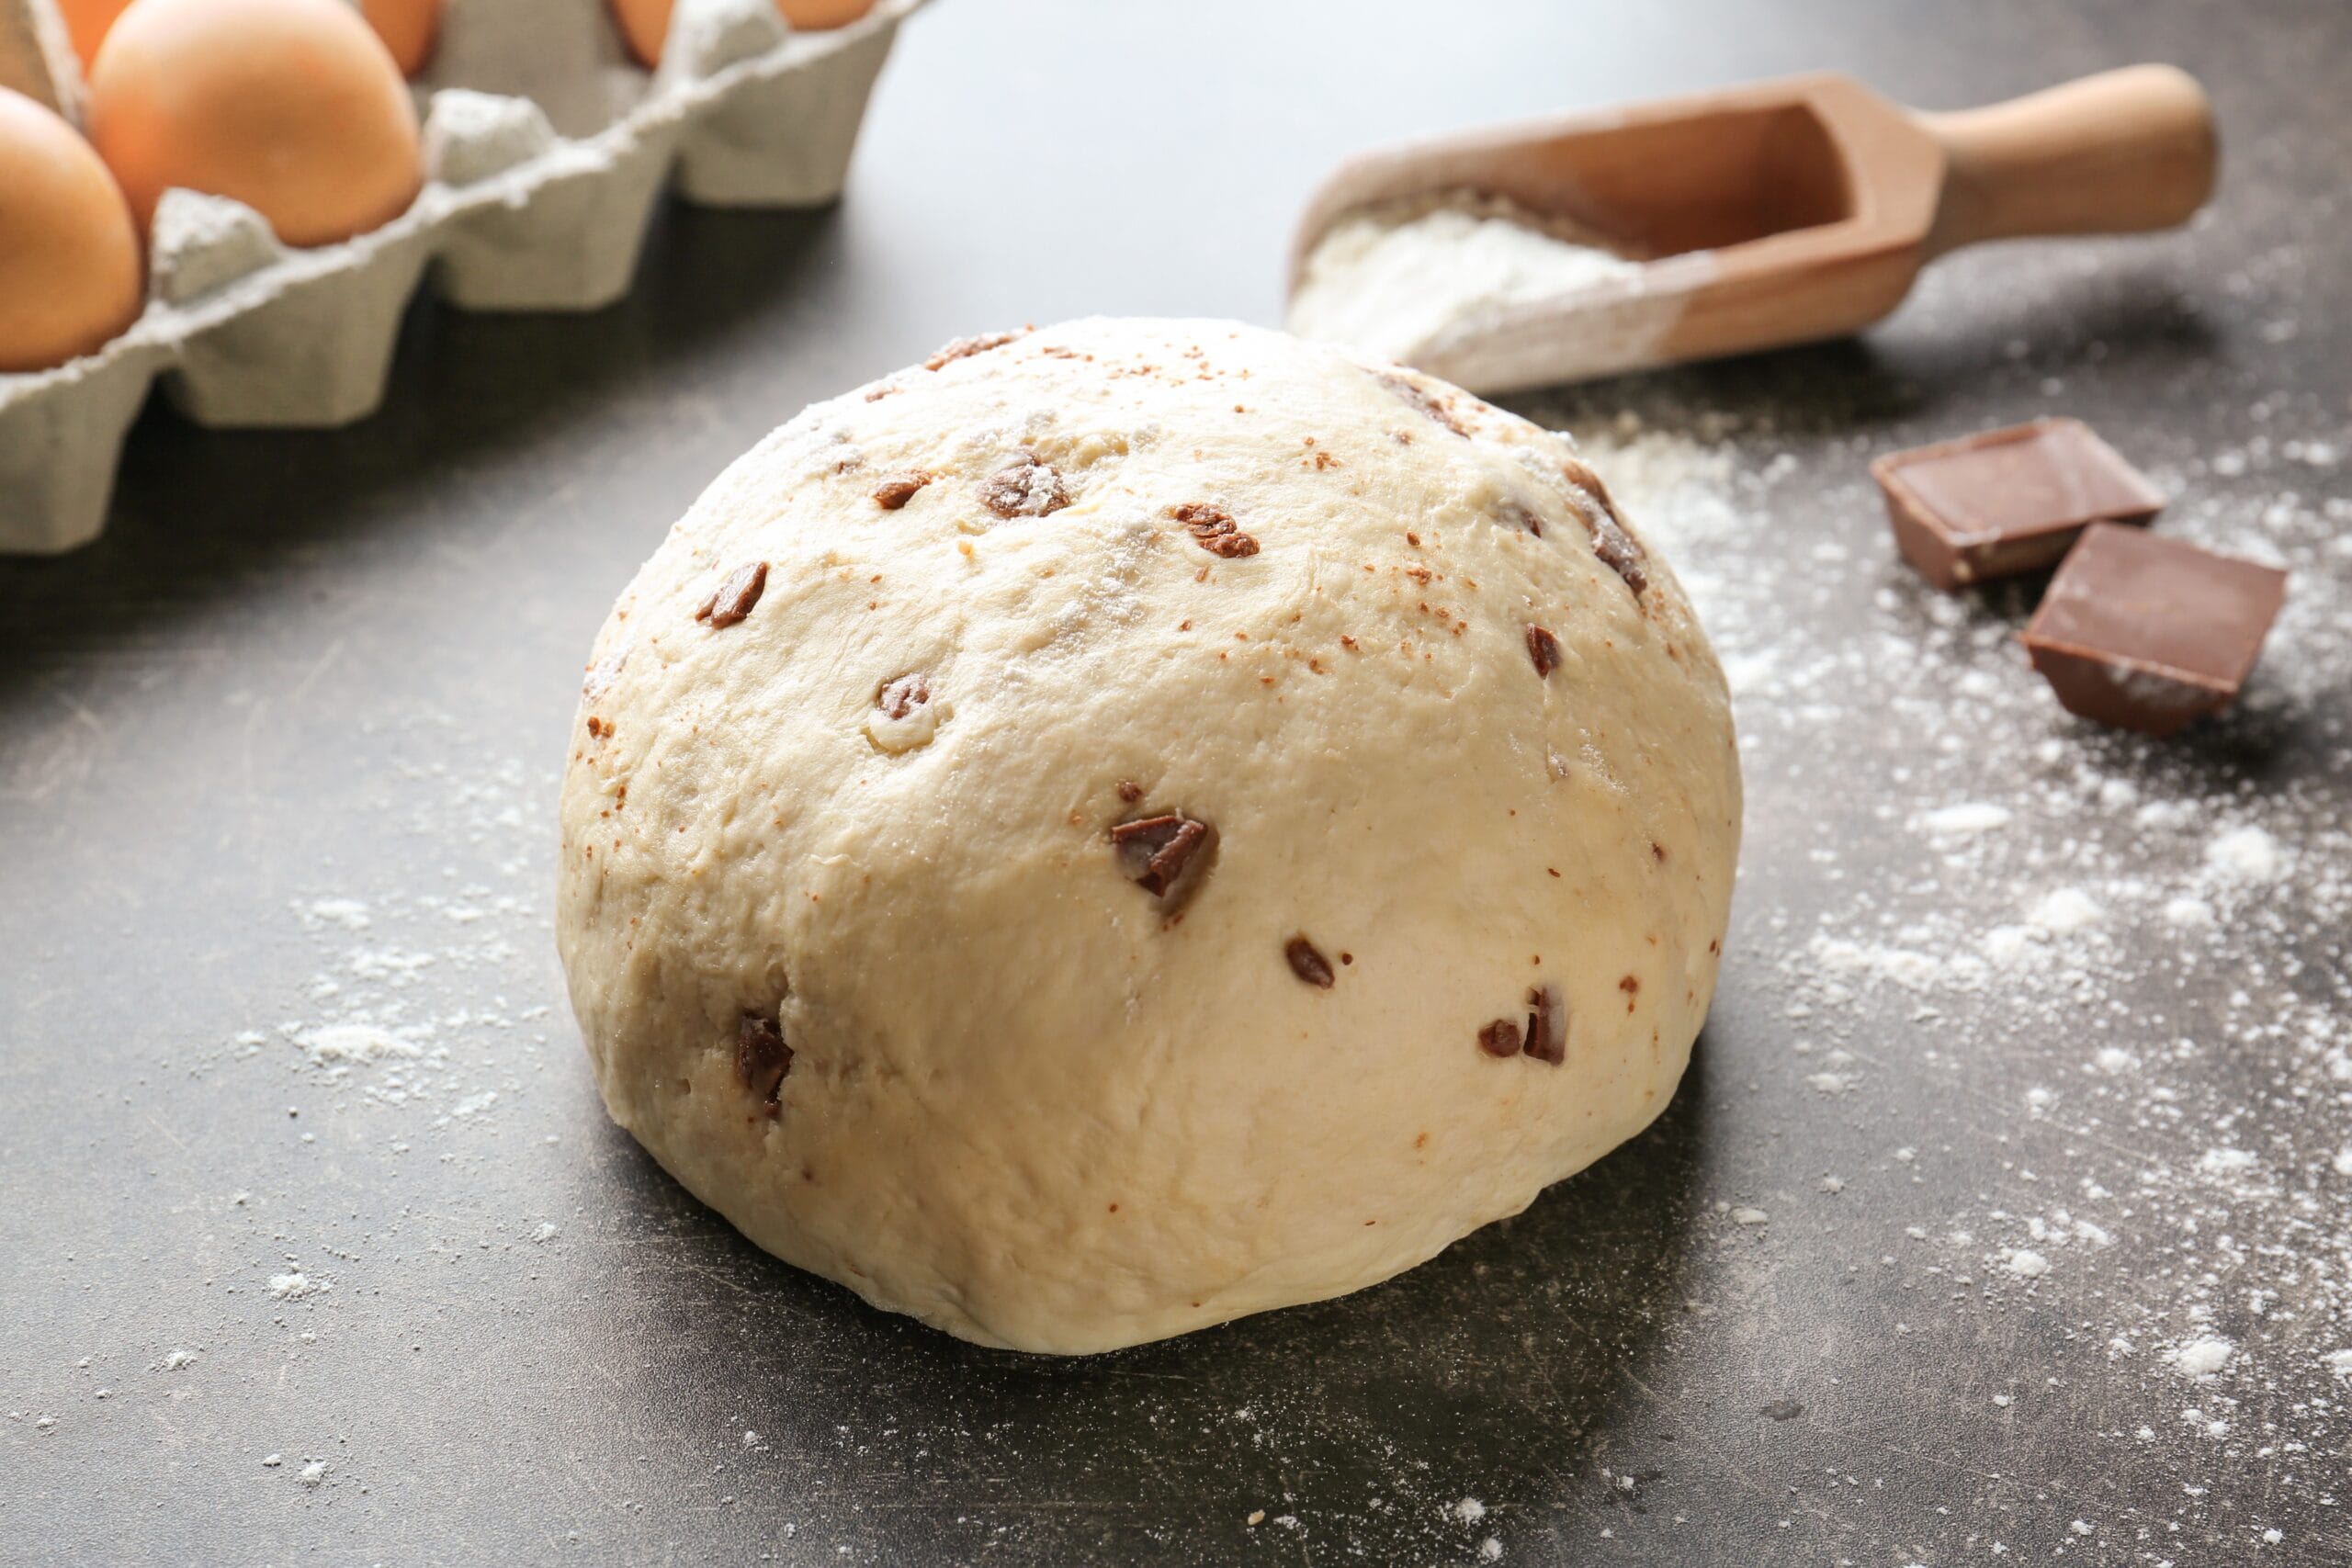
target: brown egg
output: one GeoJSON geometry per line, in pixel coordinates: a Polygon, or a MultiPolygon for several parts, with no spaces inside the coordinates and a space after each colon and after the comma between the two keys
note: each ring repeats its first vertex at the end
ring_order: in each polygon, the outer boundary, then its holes
{"type": "Polygon", "coordinates": [[[59,0],[59,8],[66,24],[73,46],[85,70],[94,60],[100,45],[114,21],[131,0],[59,0]]]}
{"type": "Polygon", "coordinates": [[[142,306],[141,262],[137,232],[124,197],[100,159],[65,120],[28,97],[0,87],[0,372],[46,369],[94,350],[119,334],[137,318],[142,306]]]}
{"type": "Polygon", "coordinates": [[[338,0],[134,0],[108,33],[90,73],[87,122],[91,140],[120,184],[143,232],[164,191],[172,186],[232,197],[256,209],[287,244],[306,247],[336,242],[379,226],[405,210],[422,185],[417,119],[406,85],[389,52],[358,15],[338,0]]]}
{"type": "Polygon", "coordinates": [[[649,69],[658,64],[666,37],[673,0],[610,0],[612,11],[631,53],[649,69]]]}
{"type": "Polygon", "coordinates": [[[825,30],[844,27],[863,17],[873,6],[875,0],[778,0],[779,8],[795,28],[805,30],[825,30]]]}
{"type": "Polygon", "coordinates": [[[404,76],[414,77],[428,62],[438,33],[443,0],[361,0],[363,16],[386,46],[404,76]]]}
{"type": "MultiPolygon", "coordinates": [[[[673,0],[611,0],[612,7],[628,46],[639,61],[650,68],[658,64],[669,25],[673,0]]],[[[776,0],[777,8],[793,28],[802,30],[822,30],[842,28],[863,17],[872,7],[876,0],[776,0]]]]}

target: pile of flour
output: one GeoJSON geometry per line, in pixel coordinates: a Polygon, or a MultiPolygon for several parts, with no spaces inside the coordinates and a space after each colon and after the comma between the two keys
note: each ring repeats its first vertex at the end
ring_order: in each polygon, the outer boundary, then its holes
{"type": "Polygon", "coordinates": [[[1308,257],[1291,301],[1287,325],[1298,336],[1333,341],[1408,363],[1418,363],[1445,342],[1514,307],[1561,298],[1638,275],[1643,267],[1594,244],[1563,223],[1539,216],[1502,198],[1463,192],[1368,206],[1332,225],[1308,257]]]}

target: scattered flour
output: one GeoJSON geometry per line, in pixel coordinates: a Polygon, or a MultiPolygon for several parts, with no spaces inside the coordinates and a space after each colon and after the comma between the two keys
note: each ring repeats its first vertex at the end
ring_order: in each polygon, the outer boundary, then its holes
{"type": "Polygon", "coordinates": [[[307,924],[332,923],[352,931],[366,931],[371,923],[367,906],[354,898],[330,897],[313,900],[307,905],[297,904],[297,910],[304,914],[307,924]]]}
{"type": "Polygon", "coordinates": [[[2198,1169],[2206,1175],[2219,1177],[2236,1176],[2255,1169],[2258,1163],[2257,1156],[2248,1151],[2232,1147],[2215,1147],[2207,1150],[2198,1160],[2198,1169]]]}
{"type": "Polygon", "coordinates": [[[2216,836],[2206,847],[2206,860],[2225,876],[2243,882],[2265,883],[2277,881],[2286,869],[2286,855],[2274,837],[2259,827],[2246,826],[2227,830],[2216,836]]]}
{"type": "Polygon", "coordinates": [[[2184,1375],[2193,1378],[2208,1377],[2220,1372],[2230,1360],[2236,1347],[2229,1339],[2210,1336],[2192,1339],[2175,1348],[2171,1358],[2173,1365],[2184,1375]]]}
{"type": "Polygon", "coordinates": [[[2007,827],[2012,819],[2012,812],[2007,807],[1987,803],[1971,802],[1946,807],[1926,813],[1921,819],[1922,826],[1931,834],[1943,835],[1976,834],[2007,827]]]}
{"type": "Polygon", "coordinates": [[[328,1066],[342,1064],[368,1064],[390,1058],[413,1059],[423,1055],[423,1046],[380,1026],[366,1022],[325,1026],[301,1032],[294,1042],[302,1048],[312,1066],[328,1066]]]}
{"type": "Polygon", "coordinates": [[[2215,913],[2212,906],[2204,899],[2189,895],[2182,895],[2166,899],[2161,914],[2167,923],[2177,928],[2191,929],[2211,927],[2215,924],[2215,913]]]}
{"type": "Polygon", "coordinates": [[[2066,887],[2052,891],[2036,903],[2027,918],[2032,925],[2045,931],[2066,935],[2098,925],[2105,914],[2099,905],[2079,888],[2066,887]]]}
{"type": "Polygon", "coordinates": [[[275,1298],[282,1300],[294,1300],[305,1298],[327,1288],[324,1282],[311,1280],[300,1270],[273,1275],[268,1281],[269,1293],[275,1298]]]}

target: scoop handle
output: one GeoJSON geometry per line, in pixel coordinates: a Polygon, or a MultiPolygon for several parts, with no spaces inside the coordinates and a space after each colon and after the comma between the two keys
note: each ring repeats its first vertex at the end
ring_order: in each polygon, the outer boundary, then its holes
{"type": "Polygon", "coordinates": [[[2099,73],[1986,107],[1914,117],[1947,153],[1946,183],[1928,247],[1934,254],[1982,241],[2021,236],[2143,231],[2182,223],[2202,205],[2214,185],[2218,158],[2217,138],[2209,97],[2192,76],[2171,65],[2142,64],[2099,73]]]}

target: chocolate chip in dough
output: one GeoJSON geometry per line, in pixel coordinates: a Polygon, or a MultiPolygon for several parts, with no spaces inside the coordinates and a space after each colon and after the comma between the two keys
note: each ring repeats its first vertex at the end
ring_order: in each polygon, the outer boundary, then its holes
{"type": "Polygon", "coordinates": [[[736,1043],[736,1067],[740,1080],[764,1106],[768,1116],[775,1119],[780,1112],[780,1088],[790,1068],[795,1055],[783,1037],[779,1023],[774,1017],[747,1011],[740,1018],[736,1043]]]}
{"type": "Polygon", "coordinates": [[[1624,526],[1600,477],[1580,462],[1570,461],[1563,467],[1567,481],[1592,500],[1597,511],[1583,516],[1597,558],[1620,576],[1638,599],[1647,587],[1645,551],[1624,526]]]}
{"type": "Polygon", "coordinates": [[[1174,812],[1114,825],[1109,833],[1124,872],[1141,887],[1166,902],[1188,886],[1187,874],[1206,863],[1202,853],[1210,848],[1212,834],[1207,825],[1174,812]]]}
{"type": "Polygon", "coordinates": [[[926,678],[922,672],[913,671],[898,677],[885,683],[877,693],[876,705],[887,717],[895,720],[904,719],[932,699],[926,678]]]}
{"type": "Polygon", "coordinates": [[[975,355],[1011,343],[1025,334],[1022,332],[1005,332],[956,338],[944,345],[922,363],[926,370],[936,371],[952,362],[975,355]]]}
{"type": "Polygon", "coordinates": [[[1239,558],[1257,554],[1261,547],[1251,536],[1239,532],[1235,519],[1222,508],[1204,503],[1183,503],[1169,509],[1168,515],[1185,525],[1194,541],[1210,553],[1223,558],[1239,558]]]}
{"type": "Polygon", "coordinates": [[[1294,973],[1304,982],[1327,990],[1335,984],[1335,973],[1328,960],[1307,937],[1300,935],[1293,938],[1285,944],[1284,954],[1294,973]]]}
{"type": "Polygon", "coordinates": [[[768,564],[763,559],[737,569],[718,587],[695,613],[695,620],[706,622],[715,630],[737,625],[749,615],[762,597],[768,573],[768,564]]]}
{"type": "Polygon", "coordinates": [[[1064,508],[1071,502],[1058,470],[1029,452],[989,477],[980,487],[981,502],[1000,517],[1043,516],[1064,508]]]}
{"type": "Polygon", "coordinates": [[[1525,627],[1525,642],[1529,655],[1539,678],[1546,678],[1563,660],[1562,648],[1555,636],[1545,628],[1531,624],[1525,627]]]}
{"type": "Polygon", "coordinates": [[[1465,439],[1472,434],[1453,412],[1450,400],[1430,392],[1406,377],[1390,372],[1377,372],[1378,378],[1400,398],[1426,417],[1465,439]]]}
{"type": "Polygon", "coordinates": [[[1500,1058],[1507,1058],[1519,1055],[1521,1049],[1521,1039],[1519,1026],[1509,1019],[1497,1019],[1483,1026],[1477,1033],[1479,1046],[1491,1055],[1500,1058]]]}
{"type": "Polygon", "coordinates": [[[921,469],[913,469],[891,475],[878,483],[871,492],[872,500],[885,511],[899,510],[922,488],[930,482],[932,475],[921,469]]]}
{"type": "Polygon", "coordinates": [[[1531,1013],[1528,1021],[1526,1052],[1529,1056],[1553,1066],[1559,1066],[1565,1059],[1566,1039],[1566,1009],[1556,986],[1546,984],[1530,988],[1528,998],[1531,1013]]]}

